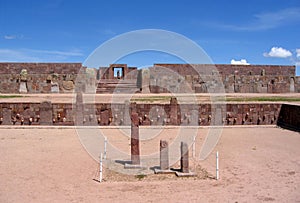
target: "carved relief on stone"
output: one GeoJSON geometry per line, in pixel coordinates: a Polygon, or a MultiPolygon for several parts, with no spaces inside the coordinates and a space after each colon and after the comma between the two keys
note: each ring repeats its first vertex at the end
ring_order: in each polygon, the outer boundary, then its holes
{"type": "Polygon", "coordinates": [[[20,73],[20,81],[23,82],[27,82],[27,78],[28,74],[26,69],[22,69],[20,73]]]}
{"type": "Polygon", "coordinates": [[[74,89],[74,85],[73,81],[63,81],[62,84],[63,89],[67,91],[70,91],[74,89]]]}
{"type": "Polygon", "coordinates": [[[57,82],[59,78],[59,75],[57,73],[53,73],[52,76],[52,81],[57,82]]]}
{"type": "Polygon", "coordinates": [[[22,69],[20,75],[20,81],[19,92],[22,93],[26,93],[28,92],[27,85],[27,79],[28,75],[27,77],[28,74],[26,69],[22,69]]]}
{"type": "Polygon", "coordinates": [[[59,84],[56,82],[51,82],[51,92],[54,93],[59,93],[59,84]]]}
{"type": "Polygon", "coordinates": [[[50,75],[48,75],[46,79],[47,84],[48,83],[51,83],[52,79],[52,76],[50,75]]]}

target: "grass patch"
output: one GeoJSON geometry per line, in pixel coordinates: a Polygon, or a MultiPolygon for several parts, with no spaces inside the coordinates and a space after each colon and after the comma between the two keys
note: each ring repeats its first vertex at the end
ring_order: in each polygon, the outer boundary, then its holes
{"type": "Polygon", "coordinates": [[[144,179],[147,175],[143,174],[140,174],[135,176],[138,180],[140,180],[144,179]]]}
{"type": "Polygon", "coordinates": [[[3,98],[19,98],[24,96],[18,95],[0,95],[0,99],[3,98]]]}
{"type": "Polygon", "coordinates": [[[226,101],[232,102],[236,101],[237,102],[300,102],[300,98],[290,97],[246,97],[244,98],[226,98],[226,101]]]}
{"type": "Polygon", "coordinates": [[[171,97],[172,96],[152,96],[148,97],[143,97],[133,98],[129,101],[134,102],[150,102],[165,101],[170,101],[171,97]]]}

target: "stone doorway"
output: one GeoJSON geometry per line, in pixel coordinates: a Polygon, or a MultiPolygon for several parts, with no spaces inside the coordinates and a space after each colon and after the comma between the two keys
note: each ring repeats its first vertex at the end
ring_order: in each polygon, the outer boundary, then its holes
{"type": "Polygon", "coordinates": [[[113,70],[114,78],[115,78],[119,79],[124,78],[124,68],[122,67],[114,67],[113,70]]]}

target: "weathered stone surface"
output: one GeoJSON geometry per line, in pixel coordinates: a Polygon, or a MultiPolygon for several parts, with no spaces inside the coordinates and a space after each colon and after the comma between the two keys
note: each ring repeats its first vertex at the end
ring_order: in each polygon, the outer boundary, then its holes
{"type": "MultiPolygon", "coordinates": [[[[78,63],[0,63],[0,80],[3,81],[0,85],[0,93],[28,93],[51,93],[51,86],[48,86],[47,79],[49,75],[51,76],[53,72],[57,74],[57,82],[60,83],[65,80],[73,80],[77,77],[71,77],[71,75],[76,75],[82,67],[82,64],[78,63]],[[9,75],[12,77],[8,80],[4,79],[9,75]],[[27,70],[25,75],[24,70],[27,70]]],[[[52,78],[48,81],[51,82],[52,78]]]]}
{"type": "Polygon", "coordinates": [[[84,121],[84,110],[83,97],[82,92],[77,92],[76,97],[76,107],[75,105],[76,111],[74,116],[75,120],[75,124],[78,125],[83,125],[84,121]]]}
{"type": "MultiPolygon", "coordinates": [[[[250,103],[226,103],[226,110],[217,105],[212,106],[211,104],[205,103],[195,105],[185,104],[180,104],[180,109],[183,121],[182,125],[204,126],[206,125],[219,124],[214,121],[214,112],[222,115],[222,122],[226,125],[257,125],[257,121],[260,117],[259,125],[275,125],[278,117],[280,108],[282,104],[278,103],[262,103],[258,104],[250,103]],[[198,122],[196,122],[197,116],[198,118],[198,122]],[[227,118],[230,121],[227,123],[227,118]]],[[[69,125],[74,125],[76,118],[80,120],[80,125],[83,125],[84,115],[85,117],[85,125],[94,125],[98,119],[102,118],[102,123],[99,122],[100,125],[126,125],[125,122],[131,125],[130,111],[130,105],[127,106],[127,113],[128,117],[125,121],[125,104],[112,105],[105,103],[92,104],[88,103],[84,104],[79,101],[83,98],[82,97],[77,99],[79,102],[73,105],[70,103],[52,103],[52,110],[53,118],[57,119],[57,113],[60,113],[62,118],[66,116],[66,123],[69,125]],[[118,122],[112,122],[112,118],[116,120],[118,122]],[[103,113],[106,109],[108,111],[103,113]]],[[[158,108],[156,104],[136,104],[136,110],[138,113],[138,117],[134,121],[140,125],[156,125],[158,118],[157,116],[160,115],[159,121],[163,121],[163,125],[170,125],[170,104],[160,104],[158,108]],[[164,112],[163,114],[155,114],[157,111],[157,107],[159,113],[164,112]]],[[[22,115],[25,113],[35,118],[40,115],[40,103],[21,103],[0,103],[0,116],[3,117],[3,110],[6,108],[11,109],[11,116],[14,116],[18,113],[22,115]]],[[[25,115],[25,120],[29,119],[25,115]]]]}
{"type": "Polygon", "coordinates": [[[27,86],[26,82],[21,81],[20,83],[19,92],[22,93],[27,93],[28,92],[27,87],[27,86]]]}
{"type": "Polygon", "coordinates": [[[278,126],[296,131],[300,132],[300,106],[295,105],[283,104],[280,111],[279,116],[277,123],[278,126]]]}
{"type": "Polygon", "coordinates": [[[3,108],[2,110],[3,120],[2,125],[10,125],[12,124],[11,119],[11,109],[7,108],[3,108]]]}
{"type": "Polygon", "coordinates": [[[180,145],[181,153],[181,157],[180,161],[181,167],[181,172],[184,173],[189,173],[189,152],[187,143],[181,142],[181,147],[180,145]]]}
{"type": "Polygon", "coordinates": [[[142,87],[142,93],[146,93],[144,94],[150,93],[150,87],[149,89],[150,83],[150,73],[148,69],[144,69],[140,70],[142,71],[142,84],[141,89],[142,87]]]}
{"type": "Polygon", "coordinates": [[[139,131],[138,114],[136,113],[132,113],[131,116],[131,122],[132,120],[131,129],[131,163],[134,165],[139,165],[140,163],[140,157],[139,140],[139,131]]]}
{"type": "Polygon", "coordinates": [[[211,92],[219,92],[220,83],[224,84],[225,91],[229,93],[233,92],[240,93],[275,93],[300,92],[300,77],[295,75],[295,66],[254,65],[242,66],[244,65],[231,65],[197,64],[192,65],[188,64],[155,64],[151,68],[138,71],[136,67],[129,67],[125,64],[112,64],[108,67],[100,67],[99,70],[93,69],[89,72],[94,72],[93,79],[86,72],[90,71],[80,63],[0,63],[0,93],[20,93],[18,92],[29,93],[50,93],[52,88],[48,84],[54,81],[60,85],[60,91],[67,92],[74,88],[71,83],[65,83],[70,81],[75,83],[76,91],[79,90],[85,92],[85,90],[100,93],[113,93],[116,88],[121,91],[122,88],[139,91],[138,86],[144,92],[158,93],[175,92],[186,92],[185,86],[190,86],[192,92],[200,93],[211,92]],[[114,74],[115,68],[122,69],[122,76],[118,77],[114,74]],[[26,70],[26,76],[20,74],[22,70],[26,70]],[[27,82],[27,88],[22,84],[19,82],[27,82]],[[52,77],[54,71],[56,77],[52,77]],[[182,86],[182,80],[186,85],[182,86]]]}
{"type": "Polygon", "coordinates": [[[100,125],[109,125],[109,119],[110,117],[109,112],[106,108],[106,110],[100,112],[100,125]]]}
{"type": "Polygon", "coordinates": [[[130,111],[130,105],[129,101],[125,101],[124,104],[124,110],[122,111],[123,113],[122,115],[123,119],[123,123],[121,124],[128,126],[132,125],[131,124],[130,111]]]}
{"type": "Polygon", "coordinates": [[[173,125],[179,125],[181,121],[181,117],[178,114],[180,113],[179,106],[177,102],[177,99],[173,97],[172,97],[170,101],[170,124],[173,125]]]}
{"type": "Polygon", "coordinates": [[[160,169],[163,170],[168,170],[169,168],[169,159],[168,146],[168,142],[164,140],[160,140],[160,169]]]}
{"type": "Polygon", "coordinates": [[[59,93],[59,84],[57,82],[53,82],[51,85],[51,93],[59,93]]]}
{"type": "Polygon", "coordinates": [[[131,114],[131,126],[139,126],[139,120],[138,113],[135,112],[131,114]]]}
{"type": "Polygon", "coordinates": [[[40,125],[52,125],[52,103],[49,101],[45,101],[40,104],[40,125]]]}

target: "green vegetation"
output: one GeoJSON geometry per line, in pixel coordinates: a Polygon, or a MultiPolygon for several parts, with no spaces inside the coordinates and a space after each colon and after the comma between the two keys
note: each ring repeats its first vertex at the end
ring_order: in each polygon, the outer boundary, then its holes
{"type": "Polygon", "coordinates": [[[141,180],[147,176],[148,175],[143,174],[140,174],[135,176],[138,180],[141,180]]]}
{"type": "MultiPolygon", "coordinates": [[[[261,96],[263,97],[224,97],[225,98],[226,98],[226,102],[300,102],[300,97],[295,97],[275,96],[261,96]]],[[[150,102],[148,103],[157,102],[169,102],[172,96],[151,96],[147,97],[139,97],[133,98],[132,97],[131,102],[150,102]]],[[[210,97],[204,98],[206,97],[203,98],[196,96],[199,99],[204,99],[204,101],[210,101],[210,97]]],[[[218,98],[215,98],[216,101],[223,101],[223,97],[222,97],[218,98]]]]}
{"type": "Polygon", "coordinates": [[[285,97],[276,96],[272,97],[252,97],[234,98],[226,98],[226,101],[231,102],[300,102],[300,98],[294,97],[285,97]]]}
{"type": "Polygon", "coordinates": [[[148,97],[140,97],[131,99],[131,102],[150,102],[165,101],[170,101],[171,97],[172,96],[150,96],[148,97]]]}
{"type": "Polygon", "coordinates": [[[18,95],[0,95],[0,99],[3,98],[19,98],[24,96],[18,95]]]}

